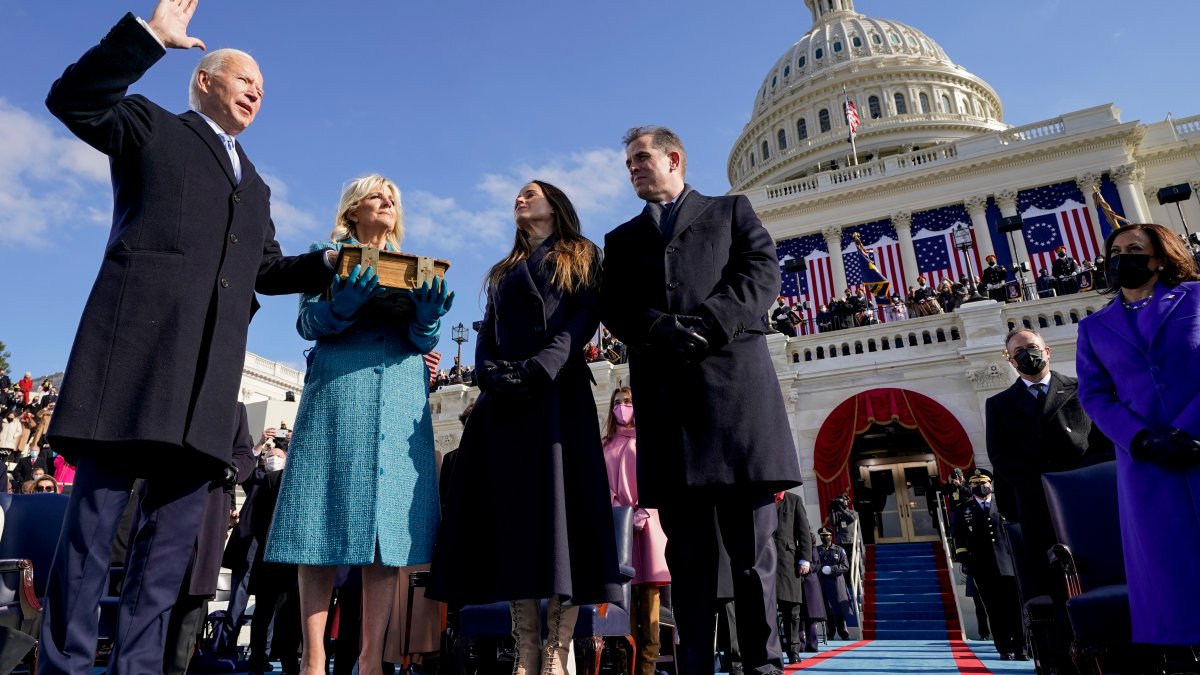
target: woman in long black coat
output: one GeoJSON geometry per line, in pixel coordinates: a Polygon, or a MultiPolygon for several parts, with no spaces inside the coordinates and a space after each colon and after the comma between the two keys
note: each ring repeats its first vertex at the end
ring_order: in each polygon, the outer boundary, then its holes
{"type": "Polygon", "coordinates": [[[609,494],[591,378],[582,350],[598,328],[599,248],[582,236],[573,205],[558,188],[536,180],[523,187],[513,204],[517,228],[512,253],[489,271],[487,305],[475,352],[481,393],[466,424],[446,498],[446,506],[434,552],[429,597],[460,605],[510,600],[518,651],[514,672],[520,675],[542,672],[561,674],[579,604],[617,601],[620,594],[609,494]],[[538,599],[548,599],[546,645],[541,644],[538,599]]]}

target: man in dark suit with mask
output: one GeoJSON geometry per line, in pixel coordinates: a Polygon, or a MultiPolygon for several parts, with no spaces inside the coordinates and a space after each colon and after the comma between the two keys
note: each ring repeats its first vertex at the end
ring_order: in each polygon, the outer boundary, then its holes
{"type": "Polygon", "coordinates": [[[680,642],[680,672],[684,675],[704,675],[713,673],[713,635],[721,553],[727,556],[737,617],[737,636],[745,672],[766,675],[782,669],[782,654],[777,629],[774,534],[777,521],[774,494],[800,484],[801,476],[783,399],[766,343],[764,317],[780,291],[780,272],[772,240],[744,196],[712,197],[701,195],[685,183],[686,155],[680,137],[665,127],[637,127],[625,134],[626,162],[635,193],[647,203],[642,213],[606,235],[601,309],[603,323],[628,346],[639,446],[648,449],[638,455],[639,497],[643,506],[657,507],[668,539],[667,549],[680,642]]]}
{"type": "Polygon", "coordinates": [[[1017,329],[1007,336],[1005,347],[1009,360],[1020,376],[1008,389],[988,399],[985,405],[987,451],[999,486],[1013,494],[1000,502],[1001,511],[1009,521],[1021,523],[1028,556],[1024,581],[1037,595],[1050,593],[1057,585],[1053,583],[1046,552],[1055,542],[1041,480],[1043,473],[1069,470],[1114,458],[1112,444],[1092,423],[1077,399],[1077,380],[1050,369],[1051,349],[1037,332],[1030,329],[1017,329]]]}

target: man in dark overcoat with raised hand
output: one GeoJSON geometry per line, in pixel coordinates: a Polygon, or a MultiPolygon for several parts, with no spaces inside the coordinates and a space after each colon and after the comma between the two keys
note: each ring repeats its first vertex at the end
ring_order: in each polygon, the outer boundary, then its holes
{"type": "Polygon", "coordinates": [[[256,306],[255,291],[271,294],[321,291],[330,281],[329,263],[320,252],[292,258],[282,257],[270,215],[269,190],[235,138],[251,124],[262,102],[262,76],[252,57],[236,50],[219,50],[202,58],[190,82],[191,111],[178,116],[127,90],[171,48],[205,47],[186,32],[197,0],[160,0],[147,22],[128,14],[100,41],[52,85],[46,105],[75,135],[110,158],[115,211],[108,243],[73,344],[57,409],[48,434],[54,448],[79,468],[50,578],[41,634],[40,673],[92,673],[97,633],[96,607],[106,578],[111,542],[135,477],[147,479],[118,613],[118,633],[109,667],[110,675],[162,673],[166,623],[195,544],[208,486],[230,466],[232,434],[249,320],[256,306]]]}
{"type": "Polygon", "coordinates": [[[630,179],[637,195],[648,203],[642,213],[607,234],[601,309],[603,322],[629,348],[630,376],[638,417],[638,462],[639,496],[645,506],[658,508],[668,540],[667,560],[671,570],[683,675],[713,673],[712,653],[719,545],[729,557],[737,618],[737,634],[745,672],[770,673],[782,667],[775,594],[776,557],[772,539],[776,526],[774,494],[800,484],[801,476],[783,399],[766,343],[764,318],[780,291],[780,275],[773,242],[744,196],[712,197],[701,195],[685,183],[686,155],[680,137],[664,127],[632,128],[624,138],[630,179]]]}

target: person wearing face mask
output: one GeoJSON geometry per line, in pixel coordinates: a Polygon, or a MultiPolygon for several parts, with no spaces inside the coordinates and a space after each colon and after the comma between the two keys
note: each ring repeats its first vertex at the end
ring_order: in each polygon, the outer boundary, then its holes
{"type": "Polygon", "coordinates": [[[1005,520],[997,506],[997,500],[993,494],[992,476],[985,470],[976,468],[969,480],[972,498],[958,508],[954,520],[955,561],[962,564],[964,572],[971,575],[987,612],[993,640],[1002,660],[1028,660],[1023,638],[1020,603],[1014,573],[1011,550],[1002,528],[1005,520]]]}
{"type": "Polygon", "coordinates": [[[9,458],[16,459],[18,442],[22,434],[22,427],[21,423],[17,418],[15,411],[10,410],[5,416],[2,422],[0,422],[0,460],[7,461],[9,458]]]}
{"type": "Polygon", "coordinates": [[[981,274],[981,282],[989,298],[995,301],[1004,303],[1007,299],[1005,285],[1008,280],[1008,272],[1006,268],[998,263],[995,255],[988,255],[985,259],[986,265],[981,274]]]}
{"type": "Polygon", "coordinates": [[[1077,379],[1051,369],[1051,349],[1040,334],[1031,329],[1019,328],[1007,334],[1004,353],[1019,376],[1008,389],[989,398],[985,404],[986,447],[995,475],[1007,491],[1000,503],[1000,509],[1007,520],[1021,523],[1028,554],[1023,581],[1038,595],[1056,592],[1059,586],[1054,580],[1045,552],[1056,543],[1041,482],[1043,473],[1065,471],[1113,459],[1112,443],[1086,413],[1077,395],[1077,379]]]}
{"type": "Polygon", "coordinates": [[[818,531],[820,543],[815,550],[814,568],[818,574],[827,622],[827,634],[831,635],[835,631],[841,639],[845,640],[849,638],[845,617],[850,613],[850,598],[845,576],[850,569],[848,557],[844,548],[834,542],[834,533],[829,527],[821,527],[818,531]]]}
{"type": "Polygon", "coordinates": [[[612,393],[604,440],[604,452],[612,505],[634,507],[633,565],[636,571],[633,584],[631,627],[638,650],[633,672],[637,675],[655,675],[655,663],[660,651],[659,629],[660,587],[669,584],[671,579],[665,557],[667,540],[656,509],[639,507],[637,484],[637,449],[632,391],[629,387],[620,387],[612,393]]]}
{"type": "Polygon", "coordinates": [[[782,296],[777,299],[778,305],[772,312],[771,319],[775,329],[779,332],[789,337],[796,337],[796,322],[793,321],[793,312],[782,296]]]}
{"type": "Polygon", "coordinates": [[[1078,262],[1069,255],[1065,246],[1059,246],[1056,250],[1056,256],[1052,264],[1052,274],[1056,282],[1058,295],[1064,295],[1078,293],[1079,285],[1077,276],[1080,270],[1078,262]]]}
{"type": "Polygon", "coordinates": [[[1200,624],[1194,614],[1200,603],[1200,583],[1192,562],[1200,558],[1200,439],[1200,276],[1190,251],[1176,234],[1158,224],[1135,224],[1113,231],[1104,244],[1112,303],[1079,322],[1076,359],[1081,406],[1116,446],[1119,510],[1134,643],[1194,647],[1200,644],[1200,624]]]}

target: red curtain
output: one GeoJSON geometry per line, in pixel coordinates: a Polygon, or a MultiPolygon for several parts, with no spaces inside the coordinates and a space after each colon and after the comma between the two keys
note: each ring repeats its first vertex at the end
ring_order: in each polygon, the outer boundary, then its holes
{"type": "Polygon", "coordinates": [[[974,452],[969,438],[957,419],[933,399],[918,393],[894,388],[871,390],[857,394],[834,408],[819,431],[816,439],[814,467],[818,480],[818,492],[823,521],[828,517],[828,502],[837,496],[850,493],[850,457],[856,437],[874,424],[887,425],[895,423],[905,428],[917,430],[936,456],[941,480],[945,481],[955,466],[968,471],[973,467],[974,452]]]}

